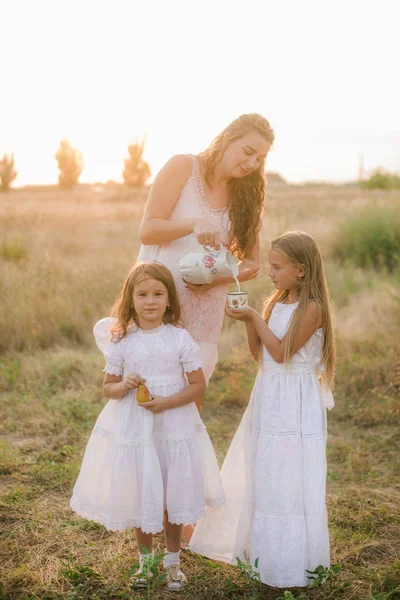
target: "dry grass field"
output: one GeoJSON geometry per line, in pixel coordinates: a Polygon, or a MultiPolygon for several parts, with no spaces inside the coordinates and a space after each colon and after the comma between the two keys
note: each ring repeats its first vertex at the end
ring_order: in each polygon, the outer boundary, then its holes
{"type": "MultiPolygon", "coordinates": [[[[47,188],[14,191],[0,196],[0,538],[0,600],[103,600],[148,598],[147,594],[133,591],[128,573],[137,552],[132,532],[115,533],[76,516],[69,508],[69,499],[90,430],[105,401],[101,391],[103,360],[94,343],[92,328],[97,319],[106,316],[127,271],[136,258],[139,245],[138,228],[146,194],[133,194],[120,188],[97,191],[84,186],[69,193],[47,188]]],[[[365,192],[356,187],[314,186],[283,186],[270,189],[263,230],[263,266],[261,276],[247,285],[253,306],[258,307],[271,287],[265,274],[268,240],[288,229],[302,229],[314,235],[323,250],[329,284],[335,305],[338,352],[336,407],[329,414],[328,467],[328,501],[333,565],[340,565],[340,582],[350,584],[342,590],[340,584],[287,592],[253,584],[235,568],[215,563],[185,551],[182,560],[190,582],[181,598],[197,600],[297,598],[359,600],[393,600],[400,597],[400,461],[399,457],[400,325],[400,277],[398,271],[360,269],[349,260],[339,263],[333,251],[341,224],[362,209],[397,210],[400,199],[399,192],[365,192]]],[[[245,345],[243,328],[237,323],[225,322],[221,343],[220,361],[208,389],[202,414],[221,462],[245,408],[256,372],[245,345]]],[[[175,597],[161,586],[150,598],[165,599],[175,597]]],[[[155,538],[160,552],[163,548],[163,535],[155,538]]]]}

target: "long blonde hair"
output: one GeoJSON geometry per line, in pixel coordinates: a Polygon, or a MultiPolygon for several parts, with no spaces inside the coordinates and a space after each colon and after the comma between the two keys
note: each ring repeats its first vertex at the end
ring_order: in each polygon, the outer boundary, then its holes
{"type": "Polygon", "coordinates": [[[180,319],[181,311],[174,280],[172,275],[168,268],[159,263],[151,262],[141,262],[132,267],[125,279],[120,293],[111,310],[110,316],[116,319],[115,323],[109,330],[112,336],[113,342],[122,339],[127,333],[129,327],[133,324],[139,325],[136,313],[133,304],[133,300],[134,286],[148,278],[154,279],[160,282],[166,287],[168,294],[168,306],[164,316],[164,323],[178,324],[180,319]]]}
{"type": "MultiPolygon", "coordinates": [[[[232,178],[228,183],[228,191],[229,197],[228,212],[232,227],[231,231],[232,241],[230,248],[240,259],[246,258],[256,242],[262,224],[261,220],[265,195],[265,178],[264,174],[265,160],[262,160],[258,168],[250,174],[240,178],[232,178]]],[[[217,136],[206,150],[200,154],[204,164],[206,183],[211,187],[216,167],[222,161],[225,151],[230,143],[236,141],[251,132],[258,132],[271,146],[274,140],[274,133],[268,121],[261,115],[254,113],[242,115],[232,122],[217,136]]]]}
{"type": "MultiPolygon", "coordinates": [[[[321,254],[318,246],[312,236],[300,231],[289,231],[271,241],[271,249],[276,250],[283,254],[291,263],[297,267],[301,266],[304,270],[304,276],[298,283],[299,304],[292,317],[288,329],[284,360],[287,365],[294,354],[294,345],[302,322],[304,318],[310,301],[314,301],[320,306],[322,314],[323,343],[322,350],[322,360],[326,368],[325,380],[332,386],[335,370],[335,348],[332,323],[332,308],[330,296],[326,281],[321,254]]],[[[262,315],[267,324],[273,309],[277,302],[284,302],[289,296],[288,290],[277,290],[271,294],[265,303],[262,315]]]]}

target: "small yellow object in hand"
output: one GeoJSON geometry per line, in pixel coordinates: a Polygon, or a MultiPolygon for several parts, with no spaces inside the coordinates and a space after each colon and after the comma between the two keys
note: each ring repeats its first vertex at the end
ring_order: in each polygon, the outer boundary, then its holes
{"type": "Polygon", "coordinates": [[[137,402],[140,403],[145,403],[151,401],[151,395],[148,389],[145,384],[140,384],[137,389],[137,402]]]}

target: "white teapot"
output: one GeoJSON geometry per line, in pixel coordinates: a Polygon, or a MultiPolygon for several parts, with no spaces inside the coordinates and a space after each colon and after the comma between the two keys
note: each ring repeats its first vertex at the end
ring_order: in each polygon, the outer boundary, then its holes
{"type": "Polygon", "coordinates": [[[216,275],[228,275],[236,278],[238,274],[238,266],[234,257],[231,252],[222,246],[219,250],[199,245],[198,250],[191,251],[182,258],[179,263],[180,272],[182,278],[189,283],[196,284],[204,284],[211,283],[216,275]]]}

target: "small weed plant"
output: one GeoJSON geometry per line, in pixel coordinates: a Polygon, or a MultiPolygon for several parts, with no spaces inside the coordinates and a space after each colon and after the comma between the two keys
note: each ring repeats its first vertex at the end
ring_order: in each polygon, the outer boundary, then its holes
{"type": "Polygon", "coordinates": [[[92,598],[93,596],[94,590],[99,582],[103,580],[102,575],[88,566],[77,564],[74,557],[71,554],[68,561],[62,561],[63,569],[59,572],[71,583],[71,589],[66,596],[66,600],[70,600],[92,598]]]}
{"type": "MultiPolygon", "coordinates": [[[[349,587],[349,583],[342,582],[340,578],[341,566],[335,566],[328,568],[320,565],[313,571],[307,570],[309,582],[308,589],[319,589],[321,600],[327,600],[349,587]]],[[[260,596],[262,587],[258,567],[259,559],[254,560],[254,567],[250,562],[249,557],[245,552],[245,562],[236,557],[239,573],[239,577],[245,580],[251,592],[251,600],[257,600],[260,596]]],[[[302,592],[298,596],[289,590],[285,590],[282,595],[274,600],[306,600],[306,595],[302,592]]]]}
{"type": "Polygon", "coordinates": [[[330,568],[320,565],[313,571],[307,570],[309,581],[310,579],[309,587],[310,589],[321,588],[321,599],[326,600],[343,591],[351,585],[346,582],[342,582],[340,575],[341,568],[338,564],[330,568]]]}
{"type": "Polygon", "coordinates": [[[302,593],[298,596],[292,595],[294,594],[290,591],[286,590],[285,591],[283,595],[284,596],[280,596],[274,600],[305,600],[306,598],[306,596],[302,593]]]}
{"type": "Polygon", "coordinates": [[[140,566],[139,562],[134,563],[128,571],[129,576],[133,577],[133,588],[136,592],[136,580],[139,578],[145,578],[147,582],[147,599],[150,600],[154,597],[154,593],[167,576],[165,573],[160,573],[159,569],[165,555],[165,553],[159,554],[154,554],[145,547],[141,545],[141,552],[146,555],[142,564],[141,574],[137,575],[136,572],[140,566]]]}
{"type": "Polygon", "coordinates": [[[260,575],[258,569],[259,557],[254,562],[254,568],[250,561],[249,555],[245,551],[244,557],[246,561],[243,561],[237,557],[237,564],[239,571],[239,577],[245,580],[251,592],[251,600],[257,600],[260,596],[261,590],[261,586],[260,575]]]}

